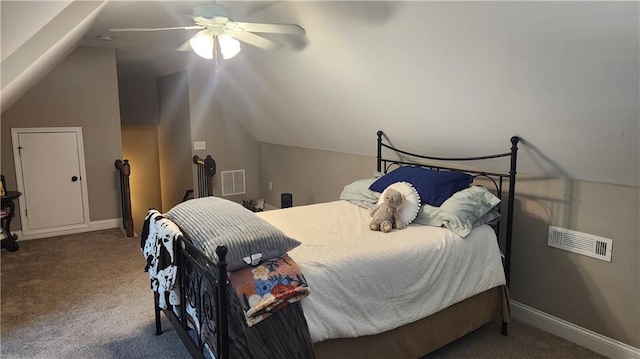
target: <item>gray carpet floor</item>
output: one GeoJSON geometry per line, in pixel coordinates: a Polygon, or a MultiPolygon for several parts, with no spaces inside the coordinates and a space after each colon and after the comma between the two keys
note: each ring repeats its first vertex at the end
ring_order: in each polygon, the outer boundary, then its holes
{"type": "MultiPolygon", "coordinates": [[[[159,336],[154,335],[153,301],[147,274],[143,271],[144,261],[140,251],[138,238],[124,238],[119,229],[101,231],[20,242],[21,250],[11,253],[2,250],[0,261],[1,274],[0,353],[1,358],[190,358],[188,353],[167,320],[163,318],[164,333],[159,336]]],[[[510,336],[499,335],[499,323],[491,323],[425,357],[429,359],[436,358],[605,358],[598,354],[515,320],[510,325],[510,336]]]]}

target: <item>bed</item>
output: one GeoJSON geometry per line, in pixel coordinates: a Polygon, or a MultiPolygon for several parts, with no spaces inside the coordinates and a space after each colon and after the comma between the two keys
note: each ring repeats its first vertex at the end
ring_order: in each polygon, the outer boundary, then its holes
{"type": "MultiPolygon", "coordinates": [[[[512,225],[518,137],[512,137],[510,151],[493,155],[461,158],[447,158],[417,155],[389,145],[383,132],[377,134],[377,176],[348,183],[337,201],[254,213],[223,199],[212,197],[191,200],[178,205],[165,214],[149,211],[141,238],[141,247],[147,258],[156,309],[156,334],[161,334],[160,313],[166,315],[193,357],[240,358],[419,358],[500,317],[502,322],[501,332],[506,335],[509,318],[508,295],[512,225]],[[420,222],[386,233],[369,230],[370,211],[381,198],[374,186],[391,187],[384,181],[398,183],[399,174],[406,169],[412,175],[419,169],[463,176],[475,182],[468,189],[450,188],[442,203],[419,204],[414,220],[420,222]],[[251,325],[243,307],[250,301],[240,295],[238,274],[249,269],[254,273],[265,265],[281,259],[282,252],[267,256],[271,249],[286,253],[285,262],[294,262],[302,275],[305,293],[251,325]],[[504,173],[433,164],[480,160],[509,159],[509,171],[504,173]],[[276,232],[275,247],[258,251],[255,242],[244,243],[254,222],[276,232]],[[483,203],[472,203],[473,220],[464,217],[469,210],[448,218],[445,212],[470,192],[482,193],[483,203]],[[243,255],[248,251],[266,254],[262,259],[243,255]],[[504,248],[499,248],[498,237],[504,237],[504,248]],[[229,231],[233,240],[225,243],[229,231]],[[487,207],[481,214],[477,207],[487,207]],[[506,183],[509,191],[503,194],[506,183]]],[[[431,195],[409,177],[406,185],[424,199],[431,195]]],[[[261,237],[273,239],[274,234],[269,232],[261,237]]]]}

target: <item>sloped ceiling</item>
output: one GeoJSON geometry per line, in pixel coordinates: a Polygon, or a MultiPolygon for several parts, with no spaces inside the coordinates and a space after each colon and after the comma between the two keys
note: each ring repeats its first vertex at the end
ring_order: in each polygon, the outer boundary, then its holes
{"type": "Polygon", "coordinates": [[[520,172],[537,176],[561,177],[638,186],[640,162],[639,128],[639,58],[638,3],[511,2],[282,2],[261,11],[254,18],[297,22],[308,30],[303,41],[292,37],[290,45],[276,53],[246,49],[239,58],[226,63],[220,72],[219,89],[214,95],[261,141],[272,143],[353,153],[374,154],[375,132],[383,129],[393,142],[411,151],[457,156],[486,154],[509,151],[511,135],[522,136],[525,143],[520,152],[520,172]]]}
{"type": "Polygon", "coordinates": [[[0,5],[1,26],[3,34],[10,32],[11,36],[3,36],[1,45],[2,61],[11,54],[40,30],[66,7],[71,1],[67,1],[3,1],[0,5]]]}
{"type": "MultiPolygon", "coordinates": [[[[509,151],[511,135],[520,135],[525,140],[520,152],[520,173],[640,186],[639,135],[639,4],[635,2],[523,2],[285,1],[281,2],[218,2],[230,7],[239,20],[299,24],[307,30],[306,36],[268,36],[287,45],[278,51],[263,51],[246,45],[237,57],[219,64],[214,91],[200,95],[214,97],[261,142],[373,155],[376,130],[383,129],[394,143],[411,151],[457,156],[509,151]]],[[[160,74],[190,67],[192,61],[202,62],[193,54],[172,51],[189,37],[188,32],[127,34],[108,44],[95,41],[95,36],[109,27],[186,26],[174,12],[189,13],[191,7],[201,2],[141,2],[109,2],[81,43],[86,46],[116,46],[120,71],[152,68],[160,74]]]]}
{"type": "Polygon", "coordinates": [[[2,112],[9,107],[76,47],[80,39],[88,29],[104,4],[105,0],[96,0],[92,1],[51,1],[20,2],[14,1],[1,1],[0,8],[2,15],[2,57],[1,74],[2,90],[0,95],[2,112]]]}

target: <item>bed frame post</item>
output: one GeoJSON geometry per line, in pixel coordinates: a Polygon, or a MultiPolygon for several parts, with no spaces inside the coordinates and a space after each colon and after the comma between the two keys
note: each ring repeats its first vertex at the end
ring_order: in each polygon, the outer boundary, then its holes
{"type": "Polygon", "coordinates": [[[381,131],[377,131],[377,172],[381,172],[382,152],[382,138],[383,132],[381,131]]]}
{"type": "Polygon", "coordinates": [[[126,159],[122,160],[118,159],[115,162],[115,168],[118,169],[120,182],[121,204],[123,225],[123,229],[127,237],[134,237],[134,223],[132,215],[131,201],[130,178],[131,171],[130,168],[129,160],[126,159]]]}
{"type": "Polygon", "coordinates": [[[193,155],[192,161],[196,166],[197,174],[198,198],[213,196],[213,177],[216,172],[216,164],[215,160],[210,156],[212,155],[207,155],[205,159],[201,159],[198,155],[193,155]]]}
{"type": "Polygon", "coordinates": [[[508,287],[510,284],[510,274],[511,252],[511,248],[513,225],[513,218],[515,195],[515,191],[517,155],[518,148],[517,145],[520,139],[519,137],[515,136],[511,138],[512,145],[511,149],[509,179],[509,191],[507,213],[508,218],[507,222],[505,252],[505,265],[506,283],[508,287]]]}
{"type": "Polygon", "coordinates": [[[217,358],[224,359],[229,359],[228,321],[228,302],[227,289],[228,285],[227,268],[226,256],[228,251],[225,246],[219,246],[215,249],[219,259],[218,270],[218,301],[219,303],[217,317],[217,326],[218,330],[217,341],[217,345],[218,349],[217,358]]]}
{"type": "Polygon", "coordinates": [[[156,327],[155,335],[162,335],[161,318],[160,314],[161,310],[159,304],[159,293],[154,291],[154,302],[155,322],[155,329],[156,327]]]}
{"type": "MultiPolygon", "coordinates": [[[[511,139],[512,146],[511,148],[509,178],[509,191],[507,209],[507,225],[506,232],[505,255],[505,268],[506,286],[505,291],[509,287],[510,283],[511,248],[513,225],[513,217],[515,197],[515,185],[517,169],[516,170],[518,145],[520,138],[514,135],[511,139]]],[[[508,335],[508,323],[503,320],[501,327],[501,335],[508,335]]]]}

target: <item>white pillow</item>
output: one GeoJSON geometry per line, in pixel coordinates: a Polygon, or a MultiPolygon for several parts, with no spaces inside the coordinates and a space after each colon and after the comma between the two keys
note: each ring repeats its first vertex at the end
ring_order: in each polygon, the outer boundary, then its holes
{"type": "Polygon", "coordinates": [[[378,204],[381,204],[384,200],[387,191],[390,187],[404,195],[405,199],[404,203],[399,207],[400,219],[405,225],[409,225],[417,216],[421,205],[420,197],[416,189],[408,182],[397,182],[388,186],[383,192],[378,200],[378,204]]]}

